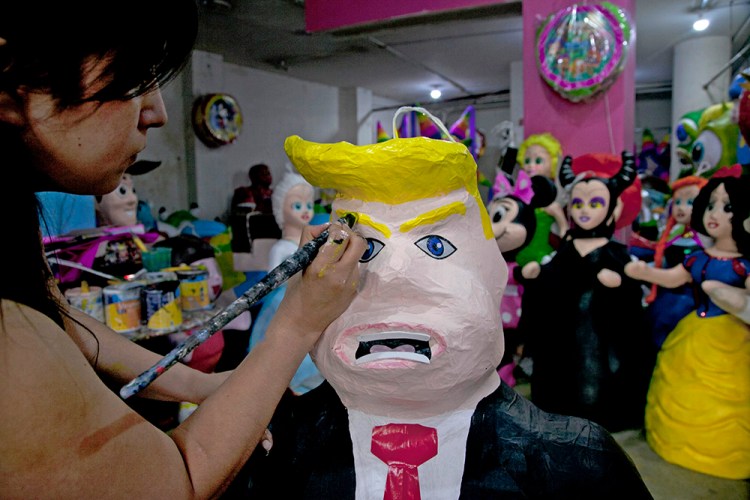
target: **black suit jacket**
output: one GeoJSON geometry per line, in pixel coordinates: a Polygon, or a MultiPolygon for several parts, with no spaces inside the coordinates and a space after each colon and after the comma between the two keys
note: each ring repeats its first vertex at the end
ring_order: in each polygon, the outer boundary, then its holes
{"type": "MultiPolygon", "coordinates": [[[[652,498],[631,460],[603,427],[584,419],[545,413],[503,383],[498,390],[480,402],[472,418],[468,439],[461,491],[461,499],[532,498],[576,499],[645,499],[652,498]]],[[[298,499],[354,499],[355,477],[351,437],[349,433],[347,412],[328,382],[304,395],[284,397],[270,425],[275,444],[269,455],[260,446],[223,498],[298,499]]]]}

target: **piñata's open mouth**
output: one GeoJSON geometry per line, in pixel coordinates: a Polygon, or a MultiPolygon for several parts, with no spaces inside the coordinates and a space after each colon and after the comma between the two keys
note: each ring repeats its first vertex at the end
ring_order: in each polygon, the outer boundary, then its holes
{"type": "Polygon", "coordinates": [[[371,334],[365,334],[358,337],[359,345],[355,354],[356,364],[361,364],[374,361],[389,359],[400,359],[429,364],[432,354],[429,344],[430,338],[428,334],[403,331],[388,331],[371,334]]]}

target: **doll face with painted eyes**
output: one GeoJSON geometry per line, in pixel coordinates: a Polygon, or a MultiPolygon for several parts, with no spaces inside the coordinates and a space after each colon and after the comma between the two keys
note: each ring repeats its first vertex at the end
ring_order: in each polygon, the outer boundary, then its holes
{"type": "Polygon", "coordinates": [[[581,181],[574,185],[571,192],[571,199],[569,207],[570,215],[572,219],[578,227],[587,230],[592,229],[600,225],[604,220],[607,214],[610,201],[610,193],[605,184],[598,180],[592,180],[588,181],[581,181]]]}
{"type": "Polygon", "coordinates": [[[476,199],[461,189],[443,196],[395,204],[337,198],[333,206],[335,214],[354,213],[358,215],[357,230],[370,244],[361,261],[359,291],[346,311],[327,328],[312,352],[313,358],[324,376],[336,390],[347,407],[379,415],[398,413],[403,416],[423,412],[439,413],[459,407],[480,388],[485,388],[503,355],[503,342],[499,306],[507,276],[507,267],[493,238],[486,234],[476,199]]]}
{"type": "Polygon", "coordinates": [[[690,223],[692,212],[693,203],[700,190],[698,186],[693,185],[680,188],[673,194],[672,210],[672,214],[676,222],[680,224],[687,225],[690,223]]]}
{"type": "Polygon", "coordinates": [[[733,209],[729,197],[723,184],[719,184],[710,195],[710,198],[703,215],[703,224],[709,236],[713,238],[717,242],[721,241],[733,240],[732,233],[732,225],[733,209]]]}
{"type": "Polygon", "coordinates": [[[120,183],[116,189],[110,193],[101,197],[101,201],[97,202],[96,209],[99,215],[100,225],[121,226],[129,226],[137,224],[137,212],[138,198],[134,189],[132,175],[124,173],[120,183]]]}
{"type": "Polygon", "coordinates": [[[536,175],[542,175],[549,178],[552,178],[551,169],[551,157],[547,149],[537,144],[535,144],[528,147],[525,152],[522,168],[525,171],[531,176],[536,175]]]}
{"type": "Polygon", "coordinates": [[[494,236],[500,251],[504,253],[512,251],[522,246],[526,239],[527,235],[527,229],[521,224],[516,221],[519,214],[519,206],[517,201],[512,198],[506,197],[493,199],[488,208],[491,223],[494,236]]]}
{"type": "Polygon", "coordinates": [[[299,184],[289,189],[284,200],[284,229],[288,231],[291,228],[300,229],[309,224],[313,214],[313,190],[309,185],[299,184]]]}

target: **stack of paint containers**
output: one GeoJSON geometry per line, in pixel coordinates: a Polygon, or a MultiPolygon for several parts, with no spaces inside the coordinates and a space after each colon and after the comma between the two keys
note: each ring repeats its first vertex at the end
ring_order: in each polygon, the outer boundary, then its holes
{"type": "MultiPolygon", "coordinates": [[[[183,266],[172,268],[165,268],[158,272],[147,272],[143,280],[114,284],[99,290],[99,318],[114,330],[128,337],[133,337],[140,331],[150,336],[176,332],[185,327],[183,311],[189,315],[212,309],[214,305],[211,301],[207,270],[201,266],[183,266]]],[[[96,317],[95,301],[88,296],[96,293],[95,286],[88,290],[72,289],[65,293],[72,305],[96,317]]],[[[199,321],[202,315],[198,314],[192,321],[199,321]]]]}

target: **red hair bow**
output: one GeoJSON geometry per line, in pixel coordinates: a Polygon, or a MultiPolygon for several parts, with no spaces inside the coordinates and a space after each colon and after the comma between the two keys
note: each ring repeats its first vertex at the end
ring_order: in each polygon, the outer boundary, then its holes
{"type": "Polygon", "coordinates": [[[731,177],[740,178],[742,174],[742,166],[738,163],[731,166],[724,166],[718,169],[712,176],[712,178],[720,178],[731,177]]]}

